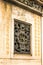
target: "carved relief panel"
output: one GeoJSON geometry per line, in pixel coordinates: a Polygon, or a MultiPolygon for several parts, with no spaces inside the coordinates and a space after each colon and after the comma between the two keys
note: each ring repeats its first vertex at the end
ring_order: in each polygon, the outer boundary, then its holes
{"type": "Polygon", "coordinates": [[[42,12],[42,7],[37,3],[33,0],[17,0],[17,1],[22,3],[33,8],[34,9],[39,11],[42,12]]]}

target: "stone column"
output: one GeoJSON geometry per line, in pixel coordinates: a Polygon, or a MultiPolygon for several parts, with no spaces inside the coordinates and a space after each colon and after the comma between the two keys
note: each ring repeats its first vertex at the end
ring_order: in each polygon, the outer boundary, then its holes
{"type": "Polygon", "coordinates": [[[43,14],[42,17],[42,23],[41,21],[42,25],[42,35],[41,33],[42,37],[42,41],[41,45],[42,45],[41,49],[42,53],[42,65],[43,65],[43,14]]]}
{"type": "Polygon", "coordinates": [[[5,54],[4,56],[5,52],[5,3],[2,1],[0,1],[0,58],[4,58],[5,54]]]}
{"type": "Polygon", "coordinates": [[[7,3],[6,6],[6,23],[5,27],[6,37],[5,41],[6,39],[6,57],[9,58],[10,58],[10,49],[11,51],[10,47],[10,43],[11,45],[10,40],[11,42],[10,35],[11,30],[10,32],[11,22],[11,5],[7,3]]]}
{"type": "Polygon", "coordinates": [[[0,58],[9,58],[10,56],[10,28],[11,24],[10,26],[11,20],[11,5],[10,4],[3,1],[0,1],[0,58]]]}
{"type": "Polygon", "coordinates": [[[34,26],[35,36],[35,56],[42,58],[41,57],[41,17],[37,15],[35,15],[34,18],[34,24],[35,28],[34,26]]]}

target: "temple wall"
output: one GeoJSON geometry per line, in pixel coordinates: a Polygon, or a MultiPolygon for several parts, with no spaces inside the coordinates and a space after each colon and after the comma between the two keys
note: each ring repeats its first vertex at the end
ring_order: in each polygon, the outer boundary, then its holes
{"type": "MultiPolygon", "coordinates": [[[[17,19],[22,21],[27,22],[32,24],[32,28],[31,31],[32,29],[31,36],[32,36],[31,39],[31,46],[32,50],[31,48],[32,52],[32,55],[34,58],[39,56],[41,59],[41,17],[28,11],[27,11],[16,6],[12,6],[12,26],[14,25],[14,19],[17,19]],[[15,9],[15,7],[16,7],[16,8],[15,9]]],[[[13,29],[13,33],[15,31],[14,30],[13,28],[15,28],[13,26],[12,28],[11,31],[13,29]]],[[[12,39],[12,44],[15,43],[13,41],[15,40],[12,38],[13,40],[12,39]]],[[[14,36],[14,33],[11,34],[13,35],[11,36],[14,36]]],[[[12,45],[12,46],[13,46],[14,45],[12,45]]],[[[12,53],[11,52],[11,54],[12,54],[12,53]]]]}
{"type": "Polygon", "coordinates": [[[42,18],[42,65],[43,65],[43,16],[42,18]]]}
{"type": "Polygon", "coordinates": [[[9,63],[11,65],[13,64],[13,65],[15,64],[15,65],[20,65],[21,64],[21,65],[26,65],[27,64],[27,65],[31,65],[33,63],[33,65],[37,63],[37,65],[41,65],[41,17],[39,15],[34,14],[26,10],[19,8],[19,7],[15,6],[14,5],[10,4],[7,3],[5,4],[5,2],[2,2],[0,1],[0,65],[3,65],[4,64],[4,65],[8,65],[9,63]],[[31,30],[32,30],[31,35],[33,36],[31,37],[31,50],[32,50],[32,56],[29,56],[29,55],[23,55],[23,58],[22,58],[22,55],[15,55],[13,53],[14,52],[14,19],[18,19],[18,20],[24,21],[24,22],[27,22],[32,24],[32,29],[31,30]],[[22,60],[24,58],[25,60],[22,60]],[[16,59],[19,59],[19,60],[16,60],[16,59]],[[28,60],[28,59],[31,59],[31,60],[28,60]],[[22,59],[20,60],[20,58],[22,59]],[[10,58],[12,58],[10,59],[10,58]],[[17,58],[15,59],[15,58],[17,58]],[[21,62],[19,63],[19,62],[21,62]],[[26,59],[27,59],[27,60],[26,59]],[[34,60],[35,59],[35,60],[34,60]],[[25,63],[26,62],[26,63],[25,63]]]}
{"type": "Polygon", "coordinates": [[[10,54],[10,43],[9,36],[10,32],[9,27],[10,29],[11,16],[11,5],[6,3],[6,5],[4,2],[0,2],[0,58],[4,58],[7,57],[8,58],[10,54]]]}

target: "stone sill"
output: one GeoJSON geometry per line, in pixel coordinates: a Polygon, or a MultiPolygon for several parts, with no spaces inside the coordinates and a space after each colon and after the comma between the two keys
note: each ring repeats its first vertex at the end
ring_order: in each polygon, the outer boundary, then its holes
{"type": "Polygon", "coordinates": [[[17,60],[41,60],[41,57],[39,56],[33,56],[26,54],[16,54],[12,56],[14,57],[13,58],[17,60]]]}

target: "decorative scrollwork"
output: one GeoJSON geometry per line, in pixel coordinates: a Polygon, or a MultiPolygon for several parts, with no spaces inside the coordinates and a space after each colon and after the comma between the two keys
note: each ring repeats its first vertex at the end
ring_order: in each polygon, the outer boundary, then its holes
{"type": "Polygon", "coordinates": [[[33,0],[16,0],[22,3],[35,9],[41,12],[42,11],[42,7],[33,0]]]}
{"type": "Polygon", "coordinates": [[[30,55],[30,23],[29,25],[24,23],[21,23],[22,21],[21,22],[17,21],[15,21],[14,24],[14,53],[29,53],[30,55]]]}

